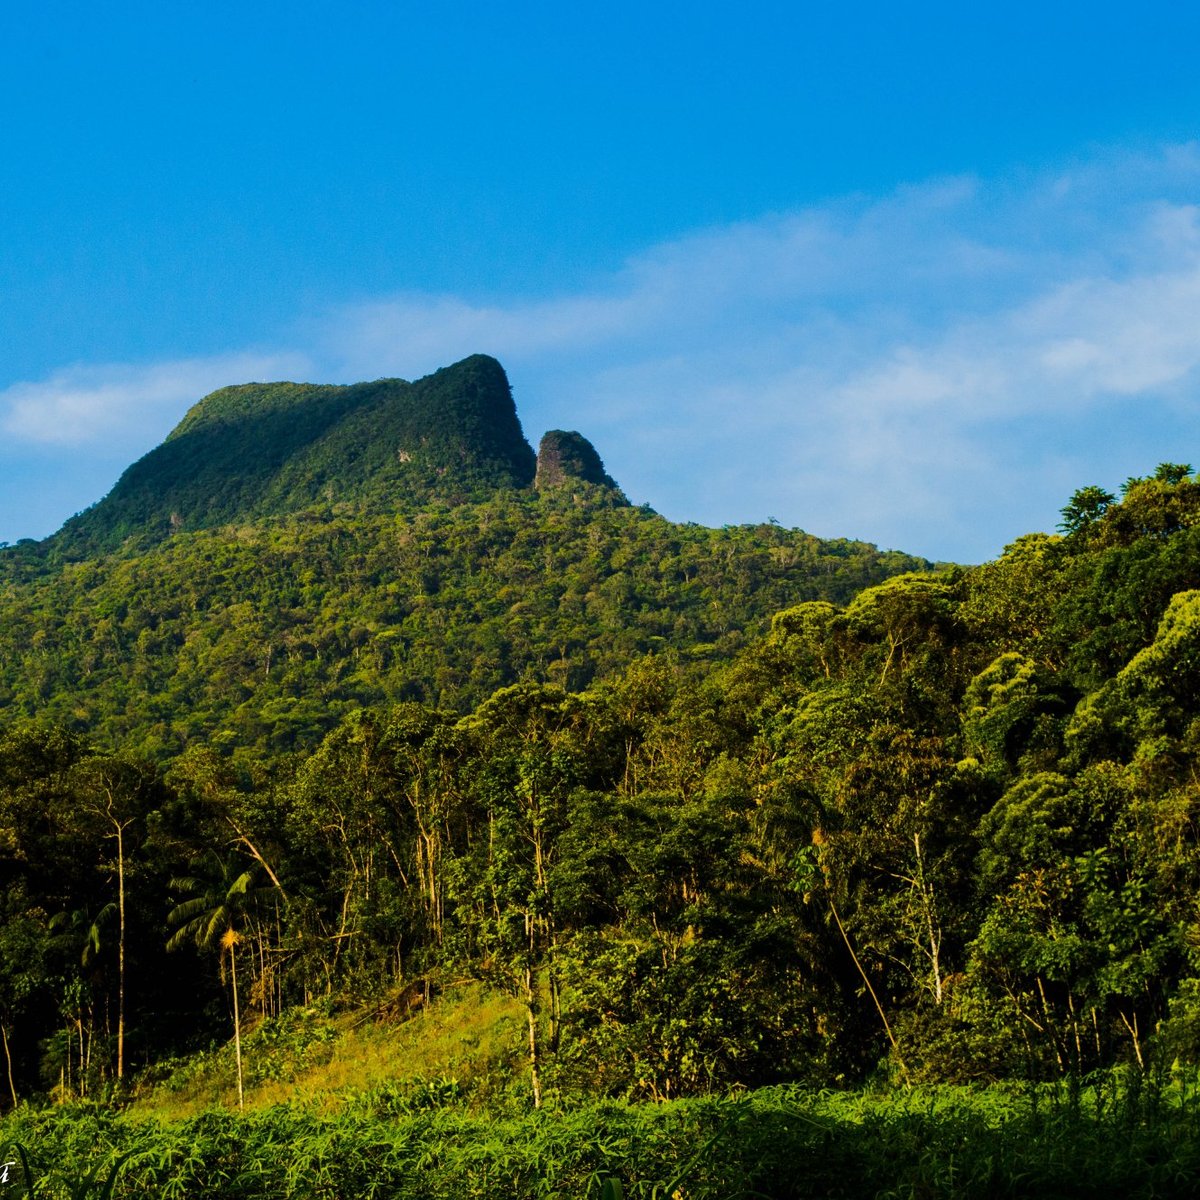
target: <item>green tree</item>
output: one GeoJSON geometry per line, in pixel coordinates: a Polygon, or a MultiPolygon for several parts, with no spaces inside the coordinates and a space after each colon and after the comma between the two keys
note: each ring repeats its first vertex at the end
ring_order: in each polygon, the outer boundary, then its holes
{"type": "Polygon", "coordinates": [[[534,1106],[541,1107],[543,1096],[542,1072],[545,1047],[556,1048],[561,1022],[561,995],[558,957],[563,904],[554,887],[562,837],[569,821],[570,796],[588,785],[588,707],[554,686],[529,684],[502,689],[460,725],[473,742],[475,753],[468,788],[486,830],[470,857],[458,866],[458,916],[469,926],[479,954],[494,964],[495,975],[518,994],[526,1007],[531,1087],[534,1106]],[[548,1032],[543,1027],[543,987],[548,991],[548,1032]]]}
{"type": "Polygon", "coordinates": [[[146,814],[154,800],[155,774],[147,764],[116,756],[94,755],[75,765],[70,781],[80,800],[80,808],[103,825],[105,841],[111,839],[115,852],[114,872],[117,886],[116,902],[118,974],[117,1079],[123,1079],[125,1074],[126,1008],[127,988],[126,971],[127,949],[127,875],[130,853],[140,840],[146,814]]]}
{"type": "Polygon", "coordinates": [[[1061,520],[1058,525],[1059,530],[1066,536],[1077,536],[1085,533],[1095,525],[1115,502],[1116,496],[1095,485],[1090,485],[1077,490],[1061,511],[1061,520]]]}

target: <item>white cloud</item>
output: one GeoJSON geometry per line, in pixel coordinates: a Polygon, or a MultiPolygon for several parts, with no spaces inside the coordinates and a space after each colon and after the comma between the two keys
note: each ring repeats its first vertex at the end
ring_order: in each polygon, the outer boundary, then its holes
{"type": "Polygon", "coordinates": [[[901,187],[887,197],[858,197],[693,234],[647,250],[579,294],[483,303],[460,296],[399,295],[303,318],[282,342],[302,349],[135,367],[75,368],[0,392],[0,424],[11,437],[76,444],[126,435],[151,420],[173,423],[199,395],[223,383],[300,374],[328,380],[420,375],[475,351],[496,354],[510,371],[527,431],[565,425],[588,433],[630,495],[679,518],[715,522],[779,518],[823,534],[852,534],[942,557],[982,558],[1025,529],[1048,526],[1073,487],[1147,470],[1159,459],[1193,457],[1200,341],[1200,151],[1184,145],[1146,154],[1109,153],[1061,169],[995,181],[960,178],[901,187]]]}
{"type": "Polygon", "coordinates": [[[44,381],[15,383],[0,391],[0,428],[10,437],[32,442],[75,447],[126,439],[150,425],[165,426],[164,433],[176,423],[184,410],[203,395],[229,383],[276,378],[309,368],[307,356],[294,353],[260,354],[249,352],[139,365],[128,364],[76,365],[59,370],[44,381]]]}

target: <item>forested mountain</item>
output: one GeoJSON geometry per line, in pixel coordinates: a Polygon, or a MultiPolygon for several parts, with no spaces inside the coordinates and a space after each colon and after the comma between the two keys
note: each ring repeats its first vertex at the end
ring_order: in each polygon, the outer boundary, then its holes
{"type": "Polygon", "coordinates": [[[413,384],[390,380],[344,388],[275,384],[223,389],[197,404],[164,444],[129,469],[107,497],[42,544],[23,543],[0,554],[0,704],[10,715],[39,716],[159,758],[206,740],[261,755],[313,745],[343,714],[362,706],[410,699],[463,710],[519,679],[552,680],[573,691],[650,651],[674,649],[697,661],[721,659],[762,630],[774,610],[809,598],[843,602],[863,587],[927,562],[860,543],[819,539],[769,524],[718,529],[676,525],[625,500],[590,443],[576,432],[550,431],[536,457],[523,437],[504,372],[494,359],[476,356],[413,384]]]}
{"type": "Polygon", "coordinates": [[[535,455],[524,438],[504,371],[495,359],[478,354],[413,383],[391,378],[349,386],[253,384],[224,388],[198,402],[162,444],[130,467],[103,501],[69,521],[52,540],[54,553],[73,559],[116,548],[128,538],[148,546],[176,531],[206,528],[347,503],[374,511],[389,511],[431,500],[452,501],[531,484],[535,469],[535,455]]]}
{"type": "MultiPolygon", "coordinates": [[[[1200,1044],[1200,485],[1188,466],[1166,464],[1114,497],[1090,486],[1070,498],[1058,535],[1030,534],[982,567],[890,573],[900,561],[771,527],[715,531],[673,526],[627,503],[605,482],[551,479],[456,503],[430,496],[408,511],[308,509],[178,534],[77,563],[51,545],[11,551],[4,605],[11,675],[0,755],[0,1036],[12,1101],[39,1088],[91,1095],[175,1051],[232,1035],[235,1010],[266,1037],[280,1013],[318,1001],[403,1014],[453,980],[476,979],[517,999],[527,1019],[529,1058],[509,1083],[513,1095],[667,1097],[784,1081],[1080,1079],[1096,1068],[1196,1062],[1200,1044]]],[[[577,443],[560,439],[559,463],[585,458],[577,443]]]]}

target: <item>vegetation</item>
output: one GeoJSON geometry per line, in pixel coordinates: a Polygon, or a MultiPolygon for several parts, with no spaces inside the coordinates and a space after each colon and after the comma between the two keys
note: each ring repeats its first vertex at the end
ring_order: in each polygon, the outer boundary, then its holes
{"type": "Polygon", "coordinates": [[[259,760],[314,746],[345,714],[406,699],[465,712],[501,687],[527,679],[550,680],[572,691],[615,673],[643,654],[674,649],[696,664],[721,662],[766,629],[774,610],[806,599],[844,602],[863,587],[929,563],[859,543],[828,541],[770,525],[713,529],[672,524],[650,511],[616,502],[610,490],[582,485],[569,491],[502,491],[468,504],[432,503],[387,514],[329,508],[194,532],[80,561],[64,561],[57,542],[0,553],[0,704],[10,716],[38,717],[93,736],[102,744],[161,760],[195,745],[213,744],[259,760]]]}
{"type": "Polygon", "coordinates": [[[535,456],[523,436],[504,371],[495,360],[479,354],[412,384],[397,379],[342,387],[289,384],[251,384],[223,389],[198,402],[163,444],[130,467],[105,500],[71,520],[53,540],[54,553],[72,559],[116,549],[129,538],[148,546],[177,532],[275,516],[320,504],[355,503],[381,512],[434,499],[456,502],[497,489],[527,486],[534,478],[535,456]]]}
{"type": "Polygon", "coordinates": [[[127,1154],[112,1194],[291,1195],[403,1194],[420,1162],[423,1195],[598,1193],[607,1178],[632,1195],[999,1195],[1180,1194],[1198,1151],[1194,1081],[1200,1050],[1200,478],[1167,463],[1114,496],[1084,487],[1065,505],[1060,535],[1029,535],[982,567],[897,572],[901,558],[772,527],[716,531],[674,526],[581,478],[393,512],[292,510],[71,562],[62,545],[14,548],[5,565],[7,723],[0,737],[0,1027],[8,1136],[30,1148],[52,1143],[69,1171],[127,1154]],[[330,1045],[354,1046],[347,1022],[410,1048],[415,1073],[332,1081],[330,1045]],[[419,1046],[449,1010],[478,1036],[419,1046]],[[246,1093],[244,1121],[197,1109],[246,1093]],[[295,1099],[271,1089],[304,1076],[312,1085],[295,1099]],[[37,1097],[75,1102],[54,1113],[21,1104],[37,1097]]]}
{"type": "Polygon", "coordinates": [[[741,1098],[705,1098],[644,1107],[612,1102],[552,1113],[473,1115],[452,1101],[397,1107],[391,1097],[370,1093],[334,1116],[300,1105],[284,1105],[243,1115],[214,1111],[169,1126],[88,1107],[23,1112],[6,1127],[29,1145],[54,1145],[57,1170],[67,1178],[109,1177],[118,1163],[113,1197],[311,1198],[380,1197],[460,1198],[501,1195],[520,1198],[628,1196],[632,1198],[761,1196],[781,1200],[862,1196],[951,1198],[1096,1197],[1121,1193],[1135,1200],[1191,1196],[1200,1159],[1195,1088],[1180,1081],[1157,1086],[1114,1079],[1078,1094],[1060,1088],[983,1094],[939,1088],[914,1096],[823,1093],[776,1087],[741,1098]]]}
{"type": "Polygon", "coordinates": [[[472,974],[511,994],[526,1011],[530,1096],[592,1094],[664,1099],[731,1086],[860,1080],[883,1064],[899,1080],[1046,1079],[1195,1052],[1197,869],[1192,783],[1195,755],[1200,485],[1187,476],[1131,481],[1123,501],[1064,537],[1031,536],[979,570],[899,575],[839,606],[812,600],[777,613],[770,632],[722,666],[654,654],[577,693],[534,680],[500,689],[464,716],[407,702],[349,713],[311,752],[248,765],[210,746],[192,746],[162,769],[69,731],[14,724],[0,743],[7,979],[0,1009],[16,1095],[50,1084],[83,1095],[117,1073],[122,1013],[136,1064],[236,1029],[215,974],[185,953],[165,956],[169,913],[180,923],[238,902],[238,925],[203,923],[201,943],[233,931],[221,957],[258,1019],[325,995],[348,1003],[472,974]],[[207,862],[222,873],[219,887],[197,883],[207,862]],[[110,915],[123,894],[124,923],[110,915]]]}

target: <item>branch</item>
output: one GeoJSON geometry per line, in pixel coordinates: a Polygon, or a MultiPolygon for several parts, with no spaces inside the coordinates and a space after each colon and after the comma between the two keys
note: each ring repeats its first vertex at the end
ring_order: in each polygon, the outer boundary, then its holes
{"type": "Polygon", "coordinates": [[[286,902],[290,902],[286,892],[272,868],[256,847],[237,825],[232,818],[227,816],[227,820],[237,835],[237,841],[244,845],[250,852],[256,861],[262,865],[273,883],[283,897],[286,902]]]}

